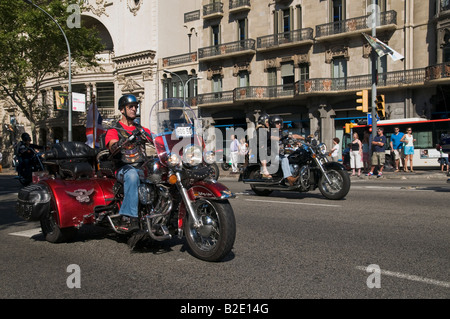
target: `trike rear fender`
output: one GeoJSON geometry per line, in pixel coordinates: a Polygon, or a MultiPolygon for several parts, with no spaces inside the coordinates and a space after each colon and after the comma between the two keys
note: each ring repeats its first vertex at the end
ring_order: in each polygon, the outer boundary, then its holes
{"type": "Polygon", "coordinates": [[[91,179],[77,180],[49,179],[39,182],[46,185],[52,193],[52,198],[54,203],[56,214],[56,220],[60,228],[75,227],[79,227],[83,224],[89,224],[95,222],[94,211],[95,207],[100,206],[104,206],[110,203],[114,198],[113,186],[116,179],[96,178],[91,179]]]}

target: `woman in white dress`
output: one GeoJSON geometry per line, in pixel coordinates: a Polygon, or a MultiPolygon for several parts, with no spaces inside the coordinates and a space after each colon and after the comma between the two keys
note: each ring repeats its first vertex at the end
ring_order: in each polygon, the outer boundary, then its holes
{"type": "Polygon", "coordinates": [[[356,170],[357,168],[358,172],[358,178],[361,174],[361,169],[363,166],[362,157],[363,147],[362,149],[362,144],[357,133],[355,131],[353,134],[353,140],[351,144],[350,159],[350,165],[353,171],[352,175],[350,176],[355,176],[356,170]]]}

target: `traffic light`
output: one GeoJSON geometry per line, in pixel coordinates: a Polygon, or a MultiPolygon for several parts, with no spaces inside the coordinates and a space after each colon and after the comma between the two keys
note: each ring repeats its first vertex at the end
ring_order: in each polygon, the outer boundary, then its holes
{"type": "Polygon", "coordinates": [[[356,100],[356,102],[358,103],[358,107],[357,105],[356,109],[365,113],[368,113],[368,90],[364,90],[356,92],[356,95],[362,97],[356,100]]]}
{"type": "Polygon", "coordinates": [[[356,126],[358,125],[354,123],[345,123],[345,133],[351,134],[349,133],[351,133],[351,129],[356,126]]]}
{"type": "Polygon", "coordinates": [[[380,119],[384,119],[385,117],[385,96],[383,95],[377,95],[376,104],[376,108],[378,116],[380,119]]]}

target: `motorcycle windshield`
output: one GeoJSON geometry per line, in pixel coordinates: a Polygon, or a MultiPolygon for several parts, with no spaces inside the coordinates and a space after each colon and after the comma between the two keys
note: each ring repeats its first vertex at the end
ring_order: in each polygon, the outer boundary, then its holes
{"type": "Polygon", "coordinates": [[[203,160],[204,143],[202,137],[202,129],[201,124],[192,108],[186,103],[179,99],[172,98],[158,101],[152,107],[150,113],[150,125],[155,148],[161,163],[167,166],[170,158],[176,155],[183,163],[193,165],[200,164],[203,160]]]}

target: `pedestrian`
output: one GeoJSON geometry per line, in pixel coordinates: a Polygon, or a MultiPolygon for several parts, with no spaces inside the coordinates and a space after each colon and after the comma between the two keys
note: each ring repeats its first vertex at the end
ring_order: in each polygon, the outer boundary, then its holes
{"type": "Polygon", "coordinates": [[[329,155],[331,156],[332,160],[332,161],[337,162],[339,157],[339,153],[340,147],[339,142],[340,144],[340,139],[336,137],[334,138],[333,139],[333,147],[330,152],[329,155]]]}
{"type": "Polygon", "coordinates": [[[377,178],[381,177],[385,162],[385,151],[386,137],[382,134],[384,133],[384,129],[380,126],[377,130],[377,136],[374,137],[372,141],[372,146],[373,152],[371,160],[371,169],[367,176],[373,176],[373,173],[376,166],[379,166],[377,178]]]}
{"type": "Polygon", "coordinates": [[[360,177],[361,173],[362,163],[362,144],[360,140],[359,141],[359,136],[357,132],[353,132],[353,140],[351,144],[350,159],[350,167],[351,167],[353,171],[351,176],[355,176],[357,168],[358,172],[357,176],[360,177]]]}
{"type": "Polygon", "coordinates": [[[369,139],[370,141],[369,133],[366,129],[364,132],[363,142],[362,140],[363,150],[363,161],[364,173],[368,173],[370,169],[370,148],[369,139]]]}
{"type": "Polygon", "coordinates": [[[406,129],[406,134],[402,137],[400,141],[406,144],[404,148],[404,153],[406,158],[405,161],[404,172],[408,172],[408,161],[409,159],[410,167],[410,171],[414,173],[413,166],[414,145],[415,140],[412,134],[412,128],[410,127],[406,129]]]}
{"type": "Polygon", "coordinates": [[[237,139],[237,137],[236,135],[232,135],[231,138],[230,148],[230,152],[232,167],[232,174],[234,174],[238,173],[239,150],[239,147],[240,145],[237,139]]]}
{"type": "Polygon", "coordinates": [[[449,171],[448,166],[448,157],[446,157],[446,153],[445,155],[443,151],[442,153],[442,146],[440,145],[436,145],[436,149],[437,149],[440,155],[438,161],[441,166],[441,172],[443,172],[445,168],[446,172],[447,170],[447,176],[449,171]]]}
{"type": "Polygon", "coordinates": [[[242,137],[240,141],[239,154],[239,159],[240,163],[245,163],[245,166],[249,165],[248,164],[248,157],[249,149],[248,144],[246,141],[245,137],[242,137]]]}
{"type": "Polygon", "coordinates": [[[402,165],[404,169],[405,167],[405,157],[403,147],[403,142],[401,142],[401,140],[404,135],[404,133],[400,132],[400,131],[399,127],[394,127],[394,134],[391,134],[390,138],[390,142],[391,156],[393,159],[396,167],[395,172],[399,172],[400,168],[400,160],[402,161],[402,165]]]}

